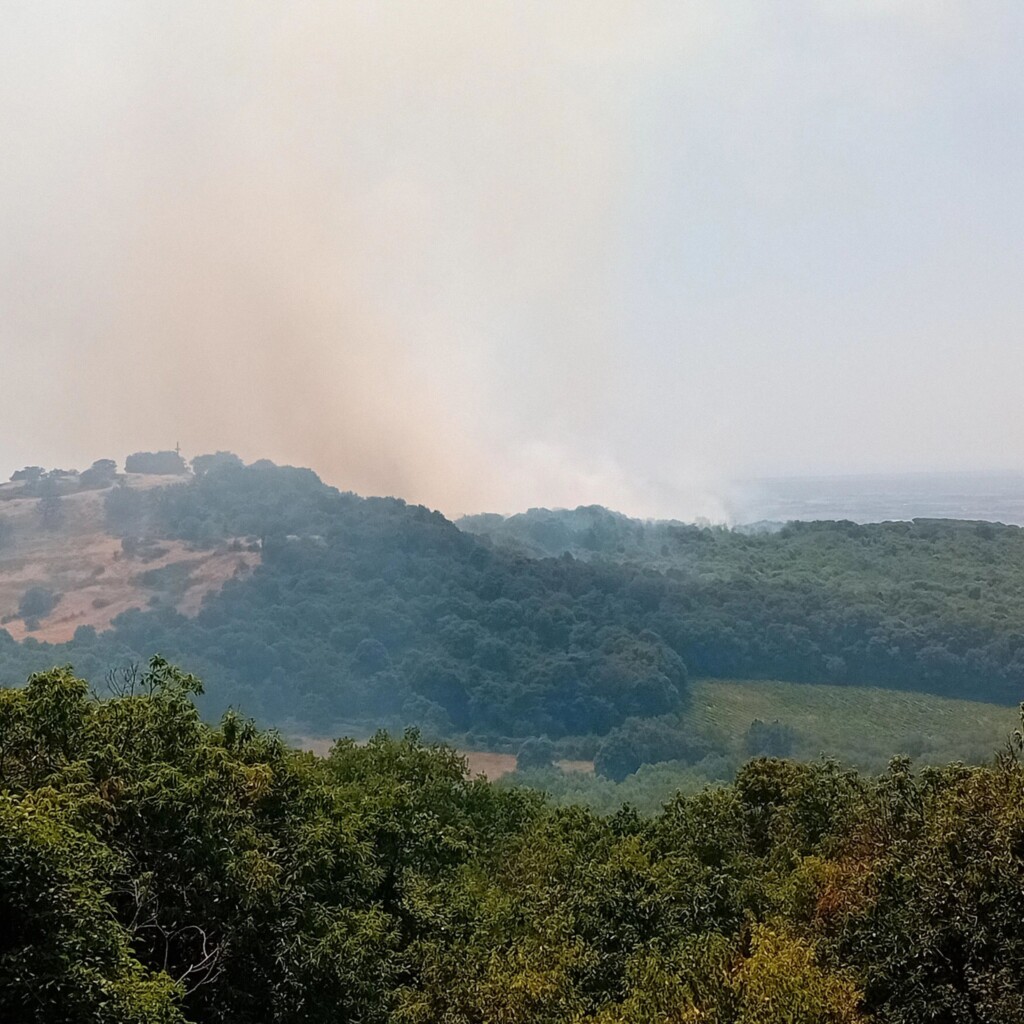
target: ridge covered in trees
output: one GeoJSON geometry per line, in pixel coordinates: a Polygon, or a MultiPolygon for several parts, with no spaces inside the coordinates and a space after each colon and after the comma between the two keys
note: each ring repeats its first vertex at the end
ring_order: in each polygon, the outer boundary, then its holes
{"type": "Polygon", "coordinates": [[[729,786],[674,800],[650,820],[625,809],[611,816],[548,806],[541,797],[468,778],[461,758],[445,747],[379,734],[363,746],[340,740],[325,759],[298,752],[233,713],[207,726],[192,703],[200,683],[157,657],[146,670],[114,676],[110,693],[98,698],[67,668],[36,675],[23,687],[0,690],[0,1018],[32,1024],[88,1020],[100,1024],[270,1024],[358,1021],[364,1023],[647,1024],[657,1021],[725,1024],[1016,1023],[1024,1017],[1024,780],[1020,737],[988,766],[931,768],[915,775],[898,759],[879,778],[859,775],[830,762],[751,761],[729,786]]]}
{"type": "Polygon", "coordinates": [[[1024,694],[1024,633],[1018,627],[1024,607],[1024,529],[992,522],[921,519],[859,525],[848,521],[765,523],[739,528],[632,519],[597,505],[570,510],[533,509],[515,516],[480,515],[462,518],[457,525],[504,551],[539,558],[570,558],[641,574],[660,595],[656,627],[697,676],[724,678],[775,678],[798,682],[860,683],[1013,704],[1024,694]]]}
{"type": "Polygon", "coordinates": [[[480,517],[457,528],[438,513],[391,498],[364,499],[324,485],[313,472],[220,454],[198,458],[193,478],[178,486],[140,490],[115,485],[106,489],[107,528],[122,538],[128,558],[153,538],[178,538],[199,548],[242,544],[261,548],[262,564],[250,577],[232,580],[191,619],[161,605],[123,614],[107,633],[81,628],[69,644],[16,643],[0,630],[0,671],[14,679],[53,663],[72,662],[90,679],[156,650],[194,665],[216,683],[204,705],[214,714],[232,704],[266,721],[319,732],[417,722],[436,735],[475,736],[481,743],[526,736],[604,735],[631,718],[686,715],[688,675],[886,686],[1014,705],[1024,691],[1024,634],[1015,625],[1024,607],[1024,531],[989,523],[794,524],[760,536],[722,528],[640,523],[597,509],[485,519],[486,537],[466,532],[481,528],[480,517]],[[529,529],[531,549],[506,535],[516,524],[529,529]]]}
{"type": "MultiPolygon", "coordinates": [[[[122,537],[129,556],[149,538],[176,537],[198,547],[244,543],[261,547],[263,564],[250,578],[230,581],[192,620],[162,606],[123,615],[107,633],[82,628],[68,645],[17,644],[0,631],[0,670],[15,678],[54,662],[72,661],[91,679],[156,649],[197,666],[217,684],[204,705],[214,715],[231,703],[268,721],[320,732],[417,722],[435,735],[461,735],[485,743],[526,736],[604,735],[628,722],[667,716],[685,724],[688,670],[703,676],[867,683],[1013,703],[1022,691],[1021,634],[1009,627],[1024,575],[1024,534],[1015,528],[973,523],[809,524],[755,536],[729,530],[639,523],[595,509],[566,513],[533,513],[500,522],[529,528],[531,551],[509,549],[495,517],[485,517],[492,534],[478,539],[438,515],[393,499],[363,499],[328,488],[312,472],[260,462],[247,467],[228,452],[195,459],[195,475],[186,485],[142,491],[115,485],[106,491],[108,528],[122,537]]],[[[682,724],[676,747],[693,746],[682,724]]]]}
{"type": "Polygon", "coordinates": [[[541,561],[498,553],[461,531],[437,513],[393,499],[362,499],[325,486],[313,472],[260,462],[248,467],[222,452],[200,463],[188,484],[145,491],[116,485],[106,495],[107,524],[131,558],[155,538],[176,538],[199,547],[246,544],[260,549],[262,564],[251,576],[230,580],[192,619],[161,605],[120,615],[109,632],[81,628],[67,644],[16,643],[0,630],[0,669],[13,678],[52,663],[73,662],[89,679],[101,678],[108,667],[138,661],[151,649],[195,665],[218,683],[205,706],[215,714],[231,703],[272,722],[319,732],[400,722],[420,723],[436,734],[529,735],[603,734],[628,717],[659,715],[686,707],[687,669],[675,651],[637,615],[622,615],[629,580],[617,571],[593,570],[570,561],[541,561]]]}

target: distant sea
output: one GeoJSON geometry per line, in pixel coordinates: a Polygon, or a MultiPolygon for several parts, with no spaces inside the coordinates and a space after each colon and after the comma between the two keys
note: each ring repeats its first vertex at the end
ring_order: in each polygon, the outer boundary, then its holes
{"type": "Polygon", "coordinates": [[[948,518],[978,520],[1024,525],[1024,474],[954,473],[914,473],[916,474],[775,478],[743,481],[736,484],[729,503],[732,521],[740,525],[764,521],[817,520],[849,520],[862,523],[921,518],[948,518]]]}

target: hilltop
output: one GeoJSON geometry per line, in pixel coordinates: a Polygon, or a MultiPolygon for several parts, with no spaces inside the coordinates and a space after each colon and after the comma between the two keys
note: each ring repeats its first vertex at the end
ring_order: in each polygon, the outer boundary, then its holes
{"type": "Polygon", "coordinates": [[[160,538],[146,545],[134,545],[111,531],[105,507],[112,490],[132,493],[185,484],[191,477],[123,472],[99,487],[81,490],[59,489],[56,493],[59,504],[56,522],[46,522],[47,494],[39,495],[23,479],[0,485],[0,522],[5,526],[0,551],[0,622],[12,638],[61,643],[70,642],[79,626],[108,631],[117,617],[128,610],[169,605],[188,617],[197,614],[204,598],[231,578],[249,573],[260,561],[259,550],[242,549],[229,541],[206,551],[178,540],[160,538]],[[28,591],[49,592],[51,608],[44,603],[36,614],[24,616],[19,609],[28,591]]]}

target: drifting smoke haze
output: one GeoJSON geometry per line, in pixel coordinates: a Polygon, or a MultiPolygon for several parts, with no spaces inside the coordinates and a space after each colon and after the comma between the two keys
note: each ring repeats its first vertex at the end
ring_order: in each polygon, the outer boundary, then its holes
{"type": "Polygon", "coordinates": [[[7,143],[0,167],[0,471],[31,461],[66,467],[140,448],[226,449],[311,467],[338,487],[423,502],[451,513],[599,502],[636,514],[721,517],[725,482],[737,475],[1010,465],[1024,442],[1018,395],[1022,372],[1021,203],[1014,181],[1023,153],[1020,70],[1023,17],[1012,3],[533,3],[6,2],[0,15],[0,125],[7,143]]]}

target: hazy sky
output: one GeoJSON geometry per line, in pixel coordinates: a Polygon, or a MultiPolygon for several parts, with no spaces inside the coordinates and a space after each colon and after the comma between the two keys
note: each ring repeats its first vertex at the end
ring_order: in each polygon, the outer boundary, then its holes
{"type": "Polygon", "coordinates": [[[710,2],[381,2],[270,0],[3,0],[0,16],[0,475],[28,462],[82,468],[95,458],[180,444],[188,454],[219,449],[309,466],[341,488],[405,496],[451,513],[600,502],[642,515],[714,515],[728,479],[791,473],[1021,467],[1024,452],[1024,4],[1010,0],[714,0],[710,2]]]}

